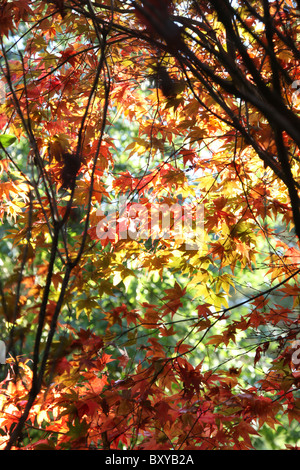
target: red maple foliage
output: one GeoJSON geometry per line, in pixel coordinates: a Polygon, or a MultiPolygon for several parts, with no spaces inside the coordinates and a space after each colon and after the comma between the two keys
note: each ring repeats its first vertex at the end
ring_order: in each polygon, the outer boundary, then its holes
{"type": "MultiPolygon", "coordinates": [[[[0,3],[0,215],[1,219],[0,334],[1,383],[0,388],[0,449],[87,450],[249,450],[259,445],[266,429],[293,427],[299,422],[299,288],[300,236],[299,163],[300,159],[299,114],[299,9],[294,2],[230,0],[192,1],[149,1],[5,0],[0,3]]],[[[290,450],[298,447],[292,435],[282,443],[290,450]]]]}

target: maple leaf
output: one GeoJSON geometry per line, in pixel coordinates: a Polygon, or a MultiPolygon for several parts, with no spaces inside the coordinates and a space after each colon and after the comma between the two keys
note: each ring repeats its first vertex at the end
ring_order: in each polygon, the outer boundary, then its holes
{"type": "Polygon", "coordinates": [[[170,413],[172,413],[172,409],[167,403],[163,401],[159,401],[159,402],[155,404],[154,408],[157,416],[157,418],[161,425],[163,425],[168,422],[172,423],[173,419],[170,413]]]}
{"type": "MultiPolygon", "coordinates": [[[[91,417],[96,413],[100,406],[98,402],[95,400],[89,399],[82,402],[79,402],[77,406],[79,421],[80,419],[81,421],[84,416],[91,417]]],[[[81,432],[80,430],[79,433],[81,432]]]]}
{"type": "Polygon", "coordinates": [[[256,350],[254,361],[254,366],[256,365],[259,360],[261,356],[262,349],[259,345],[258,349],[257,347],[256,350]]]}
{"type": "Polygon", "coordinates": [[[45,0],[46,3],[52,4],[56,6],[57,7],[60,14],[63,20],[66,14],[64,4],[64,0],[45,0]]]}
{"type": "Polygon", "coordinates": [[[68,424],[69,431],[68,434],[71,438],[77,439],[86,435],[87,432],[89,427],[85,419],[81,421],[77,418],[75,418],[74,423],[70,422],[68,424]]]}
{"type": "Polygon", "coordinates": [[[211,305],[209,304],[202,304],[197,306],[197,310],[199,318],[203,316],[206,320],[211,314],[211,310],[210,309],[211,305]]]}

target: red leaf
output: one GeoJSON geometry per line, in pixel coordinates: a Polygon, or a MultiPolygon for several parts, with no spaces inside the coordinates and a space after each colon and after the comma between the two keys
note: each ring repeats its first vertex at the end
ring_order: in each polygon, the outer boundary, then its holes
{"type": "Polygon", "coordinates": [[[262,348],[259,346],[256,350],[256,352],[254,360],[254,365],[256,365],[256,364],[259,360],[261,356],[262,348]]]}

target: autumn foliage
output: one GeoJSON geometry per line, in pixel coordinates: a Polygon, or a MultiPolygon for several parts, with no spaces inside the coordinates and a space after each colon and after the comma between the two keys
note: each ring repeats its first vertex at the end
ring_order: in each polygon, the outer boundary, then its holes
{"type": "Polygon", "coordinates": [[[244,450],[256,448],[268,431],[286,430],[279,447],[298,448],[293,433],[300,419],[299,318],[300,230],[299,170],[300,154],[299,48],[300,8],[299,1],[159,0],[94,0],[0,1],[0,216],[1,220],[0,333],[6,347],[6,363],[1,366],[0,403],[0,448],[14,450],[120,449],[125,450],[244,450]]]}

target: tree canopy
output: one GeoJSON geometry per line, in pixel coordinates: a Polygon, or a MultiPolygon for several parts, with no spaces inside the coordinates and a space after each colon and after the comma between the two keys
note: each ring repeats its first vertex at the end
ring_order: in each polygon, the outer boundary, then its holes
{"type": "Polygon", "coordinates": [[[0,377],[0,449],[220,450],[243,450],[266,447],[296,449],[300,406],[299,276],[300,272],[300,132],[300,2],[291,0],[37,0],[0,0],[0,267],[0,377]]]}

